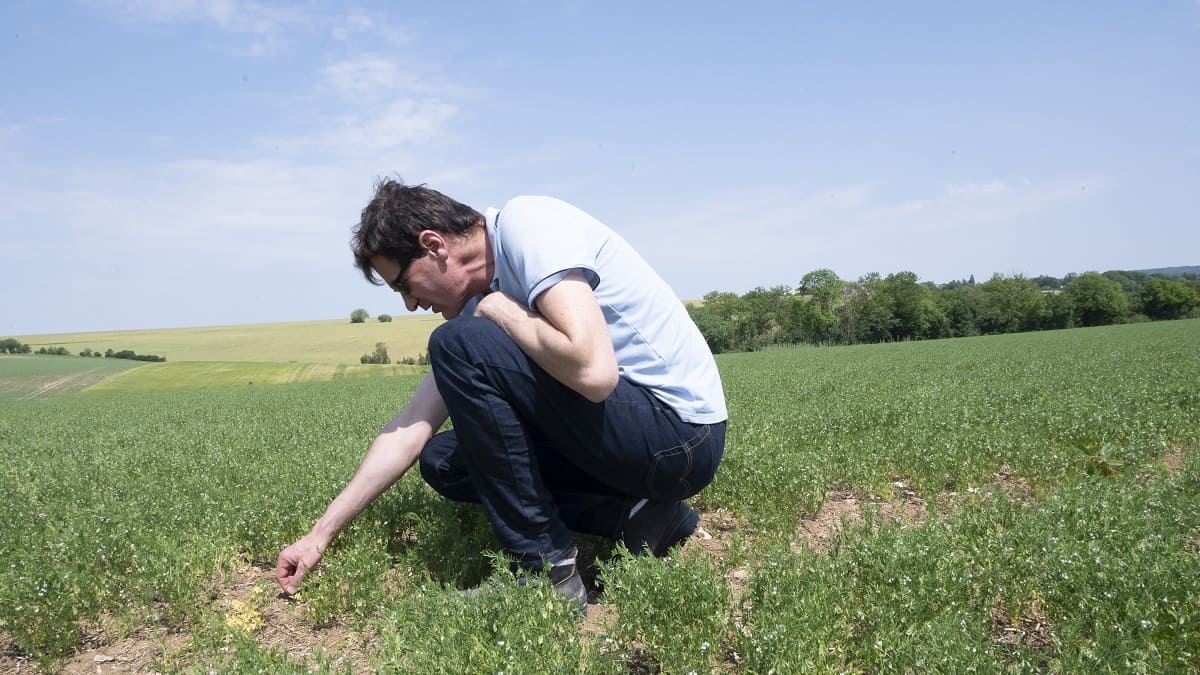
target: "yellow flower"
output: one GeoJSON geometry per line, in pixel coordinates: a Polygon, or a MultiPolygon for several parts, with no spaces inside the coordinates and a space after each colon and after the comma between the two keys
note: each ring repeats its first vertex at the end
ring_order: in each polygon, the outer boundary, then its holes
{"type": "Polygon", "coordinates": [[[264,626],[265,622],[260,611],[252,605],[240,600],[234,599],[229,602],[230,610],[226,615],[225,620],[227,627],[234,631],[252,634],[264,626]]]}

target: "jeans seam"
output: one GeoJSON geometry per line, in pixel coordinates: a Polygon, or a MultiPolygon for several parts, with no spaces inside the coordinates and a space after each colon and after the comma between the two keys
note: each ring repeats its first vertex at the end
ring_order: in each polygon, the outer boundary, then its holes
{"type": "Polygon", "coordinates": [[[650,471],[647,475],[645,483],[648,489],[653,489],[653,481],[661,461],[681,454],[686,456],[687,463],[678,480],[686,493],[691,494],[691,486],[689,478],[694,465],[693,450],[706,440],[711,434],[711,425],[705,424],[702,429],[691,438],[681,444],[655,454],[650,471]]]}

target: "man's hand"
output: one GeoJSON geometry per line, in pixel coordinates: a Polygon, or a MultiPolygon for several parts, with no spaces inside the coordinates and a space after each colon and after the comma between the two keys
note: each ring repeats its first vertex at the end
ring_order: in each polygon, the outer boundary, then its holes
{"type": "Polygon", "coordinates": [[[275,574],[276,580],[285,593],[291,595],[297,593],[299,585],[308,573],[320,563],[325,547],[318,544],[310,533],[286,548],[279,554],[275,574]]]}
{"type": "Polygon", "coordinates": [[[421,382],[408,405],[381,429],[351,481],[330,504],[323,515],[306,535],[279,553],[275,575],[276,581],[287,594],[294,594],[306,575],[319,564],[326,549],[341,530],[370,503],[403,475],[416,461],[424,446],[449,416],[432,375],[428,374],[421,382]]]}
{"type": "Polygon", "coordinates": [[[481,298],[476,307],[475,315],[492,321],[500,326],[526,354],[558,381],[593,402],[600,402],[606,399],[616,386],[619,375],[614,349],[604,316],[591,287],[579,269],[569,271],[562,280],[540,294],[535,301],[538,311],[531,311],[503,292],[493,292],[481,298]]]}

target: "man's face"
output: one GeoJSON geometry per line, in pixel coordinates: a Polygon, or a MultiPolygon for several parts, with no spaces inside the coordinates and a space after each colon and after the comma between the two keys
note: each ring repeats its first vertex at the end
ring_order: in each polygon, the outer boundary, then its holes
{"type": "Polygon", "coordinates": [[[428,251],[404,267],[394,260],[381,256],[372,256],[370,260],[373,268],[389,287],[401,294],[408,310],[427,309],[441,313],[445,319],[455,318],[461,310],[467,298],[463,297],[465,282],[459,269],[444,255],[440,255],[435,251],[428,251]]]}

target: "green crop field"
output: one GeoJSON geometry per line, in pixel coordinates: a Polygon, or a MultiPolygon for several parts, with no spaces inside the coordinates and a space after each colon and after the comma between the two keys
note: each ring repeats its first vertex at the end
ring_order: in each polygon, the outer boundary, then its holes
{"type": "Polygon", "coordinates": [[[373,317],[361,324],[351,324],[349,319],[191,328],[139,330],[16,336],[20,341],[34,348],[63,346],[74,355],[86,348],[102,352],[108,349],[119,351],[128,349],[140,354],[164,355],[169,362],[184,361],[209,361],[294,362],[310,364],[358,364],[360,355],[372,353],[377,342],[385,343],[393,361],[407,356],[416,357],[426,350],[429,334],[444,320],[438,315],[415,315],[394,318],[392,322],[380,323],[373,317]]]}
{"type": "Polygon", "coordinates": [[[404,477],[342,533],[296,599],[279,598],[269,573],[278,549],[303,534],[350,477],[375,432],[408,398],[420,375],[249,386],[239,380],[205,390],[120,390],[121,380],[162,365],[135,370],[83,395],[0,403],[0,510],[0,669],[281,672],[830,672],[1187,672],[1200,657],[1200,320],[977,338],[855,347],[787,349],[719,357],[732,415],[725,461],[715,482],[695,500],[705,532],[668,559],[630,558],[588,539],[601,587],[581,624],[547,587],[498,584],[472,600],[451,591],[508,574],[480,509],[437,498],[414,473],[404,477]]]}

